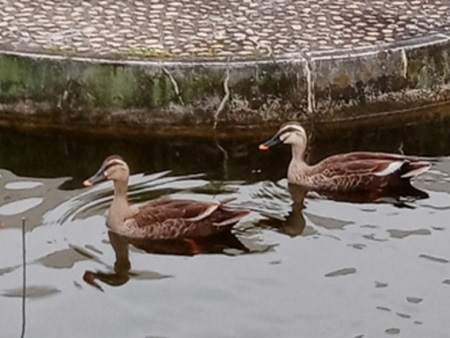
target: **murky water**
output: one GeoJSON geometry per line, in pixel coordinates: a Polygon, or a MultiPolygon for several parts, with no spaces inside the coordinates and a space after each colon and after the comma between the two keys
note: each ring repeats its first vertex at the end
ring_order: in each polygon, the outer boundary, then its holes
{"type": "Polygon", "coordinates": [[[23,321],[22,218],[26,219],[26,282],[25,323],[26,337],[449,337],[450,267],[450,144],[449,121],[442,120],[424,124],[328,135],[325,130],[318,130],[311,143],[310,158],[314,161],[333,153],[366,149],[423,155],[435,159],[432,170],[414,180],[414,185],[426,193],[428,197],[360,203],[339,202],[308,193],[305,198],[284,179],[289,158],[289,150],[282,148],[266,153],[257,152],[257,144],[265,138],[225,140],[145,139],[109,139],[37,134],[0,130],[0,232],[0,337],[20,337],[23,321]],[[106,231],[105,214],[112,197],[111,182],[88,189],[82,188],[82,181],[96,171],[105,156],[113,153],[121,154],[131,166],[130,199],[136,202],[164,195],[206,200],[236,197],[235,205],[253,210],[229,235],[197,243],[201,254],[193,255],[184,242],[162,243],[130,242],[106,231]]]}

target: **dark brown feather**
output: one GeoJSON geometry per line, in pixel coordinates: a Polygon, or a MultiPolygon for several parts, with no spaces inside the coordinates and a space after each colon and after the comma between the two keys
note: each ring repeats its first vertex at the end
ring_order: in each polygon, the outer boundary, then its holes
{"type": "Polygon", "coordinates": [[[323,177],[320,179],[329,181],[322,184],[317,181],[317,188],[325,187],[330,190],[360,191],[389,189],[400,185],[404,181],[409,180],[409,177],[403,178],[402,176],[417,170],[429,168],[430,164],[416,157],[382,153],[358,152],[336,155],[325,159],[316,165],[311,167],[311,176],[323,177]],[[396,162],[398,163],[398,169],[383,176],[383,172],[388,171],[390,166],[396,162]]]}
{"type": "Polygon", "coordinates": [[[138,228],[147,228],[148,232],[148,238],[158,238],[162,239],[166,238],[195,237],[209,236],[229,229],[234,225],[242,218],[248,214],[248,210],[226,208],[224,204],[195,201],[185,200],[174,200],[165,198],[152,201],[140,207],[138,213],[133,218],[138,228]]]}

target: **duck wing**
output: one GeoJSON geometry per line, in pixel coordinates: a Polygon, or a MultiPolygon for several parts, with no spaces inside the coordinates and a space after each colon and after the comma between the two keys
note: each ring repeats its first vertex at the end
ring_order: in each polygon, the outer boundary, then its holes
{"type": "Polygon", "coordinates": [[[398,161],[419,162],[423,162],[430,163],[419,157],[396,154],[377,152],[352,152],[350,153],[340,154],[328,157],[321,162],[324,163],[342,162],[353,161],[376,160],[385,161],[398,161]]]}
{"type": "Polygon", "coordinates": [[[144,227],[156,223],[162,223],[168,220],[180,220],[179,224],[182,224],[186,222],[197,222],[203,220],[208,217],[216,211],[221,204],[217,202],[205,202],[186,200],[175,200],[167,198],[161,198],[150,202],[140,207],[138,213],[133,217],[138,227],[144,227]]]}
{"type": "Polygon", "coordinates": [[[328,162],[322,162],[312,168],[312,174],[315,175],[319,174],[327,177],[328,178],[333,178],[346,176],[363,175],[372,175],[383,176],[394,172],[400,168],[405,162],[401,161],[371,160],[368,159],[364,160],[353,160],[328,162]]]}
{"type": "Polygon", "coordinates": [[[230,229],[250,212],[245,209],[235,209],[225,206],[230,200],[219,202],[205,202],[186,200],[174,200],[166,198],[158,200],[152,201],[147,204],[142,206],[134,216],[127,220],[125,220],[125,224],[130,224],[133,229],[133,237],[143,237],[157,239],[192,238],[210,236],[230,229]]]}
{"type": "Polygon", "coordinates": [[[315,166],[320,170],[320,168],[328,168],[336,170],[338,176],[340,171],[345,174],[361,172],[365,172],[368,174],[373,174],[379,176],[387,176],[396,172],[398,173],[401,178],[413,177],[426,171],[431,167],[431,163],[418,157],[385,153],[365,152],[354,152],[345,154],[335,155],[327,158],[315,166]]]}
{"type": "Polygon", "coordinates": [[[411,157],[379,153],[349,153],[351,154],[336,155],[329,158],[312,167],[312,179],[317,181],[316,185],[326,189],[339,190],[374,190],[383,189],[389,185],[394,185],[399,184],[404,181],[429,169],[431,163],[411,157]]]}

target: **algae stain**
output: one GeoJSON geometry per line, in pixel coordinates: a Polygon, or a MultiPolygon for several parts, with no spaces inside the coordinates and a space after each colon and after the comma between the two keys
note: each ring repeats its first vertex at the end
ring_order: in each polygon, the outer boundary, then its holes
{"type": "Polygon", "coordinates": [[[163,86],[164,90],[163,93],[162,104],[165,105],[169,104],[169,103],[177,98],[177,96],[173,87],[173,85],[169,77],[170,76],[165,75],[163,78],[163,86]]]}
{"type": "MultiPolygon", "coordinates": [[[[428,69],[429,68],[425,65],[423,66],[422,66],[420,70],[417,74],[417,78],[419,86],[422,87],[426,87],[429,85],[430,81],[430,75],[428,69]]],[[[428,62],[427,60],[426,62],[428,62]]]]}
{"type": "Polygon", "coordinates": [[[160,105],[161,99],[161,95],[162,93],[160,83],[161,81],[159,77],[154,77],[151,81],[152,84],[151,89],[150,99],[150,103],[152,107],[156,107],[160,105]]]}
{"type": "Polygon", "coordinates": [[[333,83],[340,88],[344,89],[345,88],[349,87],[351,83],[351,81],[350,77],[346,74],[340,74],[333,79],[333,83]]]}
{"type": "Polygon", "coordinates": [[[21,97],[26,94],[26,84],[32,79],[23,66],[21,61],[15,58],[11,59],[12,58],[0,57],[0,97],[7,99],[13,99],[17,97],[21,97]]]}
{"type": "Polygon", "coordinates": [[[133,57],[143,59],[160,58],[164,58],[171,57],[172,55],[167,49],[155,47],[153,48],[133,48],[129,50],[126,54],[126,56],[131,57],[133,57]]]}
{"type": "Polygon", "coordinates": [[[161,58],[170,57],[173,55],[167,50],[162,48],[158,48],[156,47],[154,48],[140,48],[130,49],[126,54],[126,56],[130,57],[143,58],[161,58]]]}
{"type": "Polygon", "coordinates": [[[181,87],[183,88],[182,89],[180,94],[184,102],[189,102],[193,101],[194,95],[194,90],[193,86],[185,85],[181,87]]]}
{"type": "Polygon", "coordinates": [[[417,78],[418,84],[422,87],[432,87],[437,84],[447,83],[450,71],[448,61],[448,55],[446,51],[442,53],[431,57],[427,56],[421,60],[421,67],[417,74],[417,78]]]}
{"type": "Polygon", "coordinates": [[[40,60],[38,61],[29,59],[7,56],[0,56],[0,98],[8,100],[11,99],[15,100],[20,99],[51,100],[60,93],[66,80],[62,73],[61,66],[40,60]]]}
{"type": "Polygon", "coordinates": [[[194,76],[186,78],[181,82],[180,89],[182,97],[185,102],[191,102],[202,97],[209,91],[214,87],[211,84],[212,79],[208,75],[204,74],[199,74],[194,76]]]}
{"type": "Polygon", "coordinates": [[[255,75],[254,76],[254,81],[256,85],[256,86],[260,87],[265,85],[268,81],[268,78],[266,72],[262,71],[256,71],[255,75]]]}
{"type": "Polygon", "coordinates": [[[442,54],[441,67],[442,68],[441,73],[441,79],[443,83],[447,83],[449,81],[450,77],[450,62],[449,55],[447,51],[444,51],[442,54]]]}
{"type": "Polygon", "coordinates": [[[135,93],[135,99],[134,104],[137,106],[147,108],[155,108],[165,106],[174,101],[178,101],[175,89],[169,76],[161,72],[154,74],[147,74],[143,72],[135,74],[137,86],[137,89],[135,93]]]}
{"type": "Polygon", "coordinates": [[[83,76],[89,89],[88,92],[93,96],[89,99],[97,106],[107,106],[111,105],[121,107],[126,107],[133,104],[134,100],[134,95],[137,85],[135,77],[131,69],[120,66],[104,66],[100,67],[91,67],[85,70],[83,76]]]}

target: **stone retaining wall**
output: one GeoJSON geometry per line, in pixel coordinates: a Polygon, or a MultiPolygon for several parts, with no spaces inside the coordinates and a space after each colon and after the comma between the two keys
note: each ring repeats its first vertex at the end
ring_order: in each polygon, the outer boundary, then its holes
{"type": "Polygon", "coordinates": [[[173,61],[169,59],[125,60],[107,60],[51,55],[26,54],[5,51],[0,53],[0,121],[4,124],[16,124],[40,127],[103,129],[116,127],[141,131],[180,127],[207,129],[232,127],[234,128],[265,125],[277,125],[282,121],[293,119],[308,122],[326,122],[358,119],[450,102],[450,38],[440,33],[426,38],[410,40],[399,44],[348,50],[330,53],[322,52],[287,55],[283,58],[259,60],[173,61]]]}

